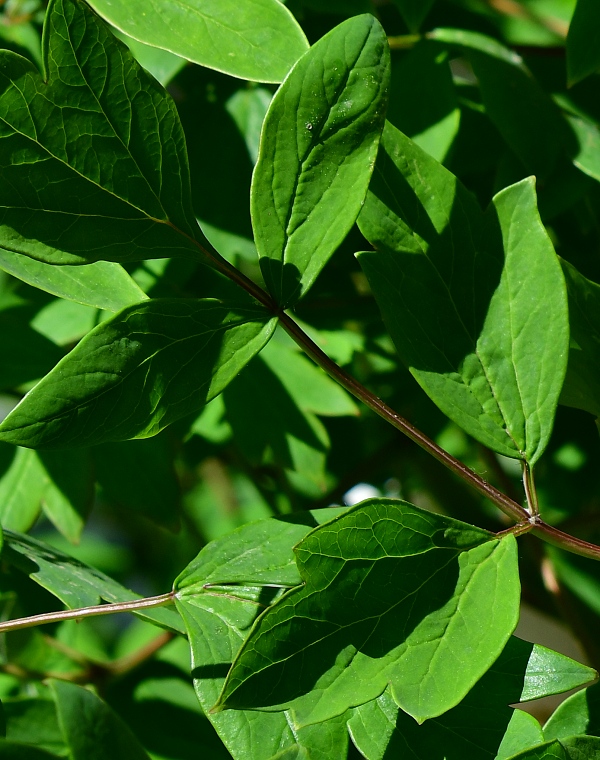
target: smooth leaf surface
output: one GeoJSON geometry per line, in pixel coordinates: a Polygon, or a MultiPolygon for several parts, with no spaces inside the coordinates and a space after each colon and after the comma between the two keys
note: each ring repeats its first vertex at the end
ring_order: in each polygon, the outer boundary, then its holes
{"type": "Polygon", "coordinates": [[[376,250],[358,255],[399,354],[421,386],[447,416],[488,447],[507,456],[536,462],[548,442],[565,370],[568,351],[568,317],[564,280],[554,249],[538,216],[533,180],[525,180],[500,192],[484,216],[475,200],[449,171],[388,124],[385,129],[375,175],[358,225],[376,250]]]}
{"type": "Polygon", "coordinates": [[[600,182],[600,130],[597,124],[585,119],[575,116],[570,115],[567,117],[570,126],[577,140],[578,146],[572,157],[573,163],[584,173],[600,182]]]}
{"type": "Polygon", "coordinates": [[[149,756],[128,727],[111,709],[107,704],[89,690],[75,684],[59,680],[50,680],[50,687],[55,697],[59,722],[63,731],[71,760],[105,760],[109,757],[113,760],[150,760],[149,756]]]}
{"type": "Polygon", "coordinates": [[[525,694],[534,694],[537,699],[554,693],[558,685],[539,681],[540,663],[555,672],[561,664],[568,670],[579,667],[579,686],[590,679],[590,670],[550,650],[521,640],[513,636],[495,663],[455,708],[419,726],[397,706],[388,689],[378,699],[354,709],[348,725],[353,741],[368,760],[383,760],[389,757],[405,757],[411,760],[492,760],[497,757],[505,758],[509,756],[505,751],[513,747],[515,752],[544,741],[537,721],[537,728],[520,712],[508,706],[522,701],[525,694]]]}
{"type": "MultiPolygon", "coordinates": [[[[133,593],[103,573],[46,544],[30,537],[5,530],[5,543],[3,551],[3,559],[61,600],[70,609],[96,605],[102,601],[113,602],[131,601],[141,597],[137,594],[133,593]]],[[[134,613],[141,618],[182,633],[182,626],[178,615],[172,609],[158,608],[134,613]]]]}
{"type": "Polygon", "coordinates": [[[262,82],[281,82],[297,59],[306,51],[308,44],[302,30],[289,10],[276,0],[247,0],[242,4],[229,0],[155,0],[150,7],[144,0],[131,0],[125,5],[107,0],[90,0],[90,5],[104,18],[127,35],[149,45],[169,51],[192,62],[244,79],[262,82]]]}
{"type": "Polygon", "coordinates": [[[276,322],[261,308],[242,304],[227,305],[217,300],[154,299],[124,310],[89,333],[19,404],[0,425],[0,440],[31,447],[56,448],[96,444],[101,442],[154,435],[176,419],[198,410],[225,387],[270,338],[276,322]]]}
{"type": "Polygon", "coordinates": [[[28,531],[35,522],[39,514],[43,495],[47,485],[44,469],[38,457],[36,452],[22,448],[15,448],[3,445],[1,450],[3,470],[0,480],[0,522],[4,528],[19,531],[28,531]]]}
{"type": "Polygon", "coordinates": [[[422,23],[436,0],[394,0],[394,1],[410,31],[414,32],[418,31],[422,23]]]}
{"type": "Polygon", "coordinates": [[[504,760],[524,750],[544,743],[544,736],[539,721],[532,715],[521,710],[515,709],[507,729],[497,753],[496,760],[504,760]]]}
{"type": "Polygon", "coordinates": [[[47,10],[44,35],[45,82],[30,62],[10,52],[0,51],[0,163],[4,180],[0,189],[0,246],[9,252],[20,253],[51,264],[81,264],[99,260],[124,261],[175,256],[201,256],[192,238],[202,239],[191,209],[188,166],[183,134],[173,102],[161,87],[142,69],[125,46],[117,41],[81,0],[53,0],[47,10]]]}
{"type": "MultiPolygon", "coordinates": [[[[64,756],[66,751],[64,738],[57,722],[56,706],[52,698],[20,698],[3,701],[3,709],[6,719],[6,735],[9,741],[32,745],[38,749],[64,756]]],[[[4,756],[0,750],[0,757],[4,756]]]]}
{"type": "Polygon", "coordinates": [[[385,34],[379,23],[371,15],[362,15],[342,23],[316,43],[299,61],[273,98],[263,126],[258,160],[252,180],[251,201],[252,222],[263,275],[270,293],[281,306],[290,307],[306,293],[329,258],[345,237],[358,215],[370,178],[384,121],[389,77],[389,51],[385,34]]]}
{"type": "Polygon", "coordinates": [[[568,294],[571,337],[567,374],[560,398],[562,404],[585,410],[599,417],[600,411],[600,285],[586,278],[572,265],[561,259],[566,281],[568,294]]]}
{"type": "Polygon", "coordinates": [[[600,14],[598,6],[595,0],[578,0],[570,23],[566,46],[568,85],[572,86],[596,71],[600,68],[600,14]]]}
{"type": "Polygon", "coordinates": [[[574,736],[560,741],[566,752],[569,760],[596,760],[600,755],[600,738],[588,736],[574,736]]]}
{"type": "Polygon", "coordinates": [[[100,261],[86,266],[72,266],[66,265],[58,267],[9,251],[0,249],[0,268],[32,286],[57,296],[86,305],[114,312],[148,298],[124,269],[117,263],[100,261]]]}
{"type": "Polygon", "coordinates": [[[305,585],[291,591],[260,617],[235,661],[217,705],[221,708],[293,709],[296,725],[308,725],[340,715],[350,708],[378,697],[391,682],[393,696],[402,709],[421,722],[454,707],[499,655],[516,623],[519,591],[514,540],[496,541],[486,532],[461,523],[434,515],[401,501],[369,500],[310,533],[296,548],[298,567],[305,585]],[[462,646],[467,636],[471,644],[466,655],[462,646]]]}
{"type": "Polygon", "coordinates": [[[511,760],[570,760],[568,754],[558,740],[527,750],[512,756],[511,760]]]}
{"type": "Polygon", "coordinates": [[[546,740],[557,739],[563,739],[576,735],[586,734],[600,736],[600,687],[596,685],[580,691],[570,696],[560,704],[545,724],[543,729],[546,740]]]}
{"type": "Polygon", "coordinates": [[[3,759],[8,760],[60,760],[62,756],[52,754],[42,749],[37,748],[27,744],[7,740],[0,738],[0,753],[3,759]]]}

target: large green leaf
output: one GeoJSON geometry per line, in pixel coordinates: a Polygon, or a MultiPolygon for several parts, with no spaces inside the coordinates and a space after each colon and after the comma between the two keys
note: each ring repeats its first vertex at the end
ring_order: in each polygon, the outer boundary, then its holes
{"type": "Polygon", "coordinates": [[[229,667],[242,644],[253,621],[272,597],[268,587],[296,585],[301,582],[291,549],[314,526],[338,514],[340,509],[326,509],[282,519],[270,519],[247,525],[209,544],[176,579],[174,588],[177,592],[176,603],[187,630],[192,652],[192,673],[199,701],[224,742],[236,760],[269,760],[273,758],[313,757],[317,760],[345,760],[348,741],[344,718],[296,731],[291,729],[289,717],[281,713],[265,713],[253,711],[230,711],[216,714],[209,712],[217,699],[229,667]]]}
{"type": "Polygon", "coordinates": [[[545,724],[543,729],[546,740],[567,738],[575,735],[584,734],[600,736],[600,685],[596,685],[580,691],[568,697],[565,701],[561,703],[545,724]]]}
{"type": "MultiPolygon", "coordinates": [[[[103,600],[109,602],[122,602],[142,598],[101,572],[46,544],[30,537],[6,530],[2,559],[20,571],[61,600],[67,607],[72,609],[97,605],[103,600]]],[[[171,609],[157,608],[135,612],[140,618],[179,632],[183,630],[179,616],[171,609]]]]}
{"type": "Polygon", "coordinates": [[[514,538],[499,541],[485,531],[423,511],[403,501],[369,500],[310,533],[295,549],[303,586],[292,590],[259,618],[232,667],[217,706],[221,708],[292,709],[296,725],[309,725],[343,714],[347,709],[378,697],[390,683],[395,702],[420,722],[440,714],[457,704],[500,654],[518,619],[519,586],[514,538]]]}
{"type": "Polygon", "coordinates": [[[126,4],[114,3],[109,0],[88,0],[90,5],[114,26],[133,38],[150,45],[167,50],[195,63],[244,79],[262,82],[281,82],[297,59],[304,53],[308,46],[305,36],[291,12],[277,0],[246,0],[242,3],[230,0],[155,0],[150,7],[144,0],[130,0],[126,4]]]}
{"type": "Polygon", "coordinates": [[[595,675],[590,669],[548,649],[511,637],[497,661],[457,706],[443,715],[432,719],[419,726],[396,705],[388,689],[377,699],[353,710],[348,725],[353,741],[368,760],[382,760],[389,757],[405,757],[409,760],[491,760],[496,757],[506,758],[517,751],[543,742],[539,723],[531,724],[521,711],[516,711],[508,706],[528,699],[544,697],[586,682],[595,675]],[[540,681],[540,672],[546,670],[553,675],[540,681]]]}
{"type": "Polygon", "coordinates": [[[600,69],[600,10],[596,0],[578,0],[569,28],[566,47],[567,55],[567,73],[569,86],[573,85],[600,69]]]}
{"type": "Polygon", "coordinates": [[[50,687],[55,697],[59,723],[64,734],[70,760],[136,760],[150,760],[149,756],[128,727],[105,702],[89,690],[75,684],[59,680],[50,680],[50,687]]]}
{"type": "Polygon", "coordinates": [[[97,308],[115,312],[129,305],[145,300],[147,296],[124,269],[117,263],[100,261],[86,266],[72,266],[66,265],[58,267],[9,251],[0,249],[0,268],[14,276],[35,287],[60,297],[97,308]]]}
{"type": "Polygon", "coordinates": [[[101,259],[121,261],[174,256],[200,257],[194,238],[202,239],[191,209],[188,167],[184,139],[173,101],[139,65],[125,46],[113,37],[102,22],[79,0],[53,0],[47,11],[44,34],[45,81],[30,62],[4,49],[0,54],[0,158],[3,180],[0,190],[0,247],[53,264],[89,263],[101,259]]]}
{"type": "Polygon", "coordinates": [[[533,180],[525,180],[498,193],[485,216],[472,196],[451,173],[389,124],[385,129],[376,170],[359,223],[362,232],[377,250],[359,254],[359,260],[366,273],[395,346],[416,379],[443,412],[485,445],[506,456],[525,459],[533,464],[543,452],[549,438],[566,367],[569,340],[566,290],[560,266],[549,238],[538,216],[533,180]]]}
{"type": "Polygon", "coordinates": [[[571,340],[567,373],[560,398],[560,403],[588,411],[600,418],[600,285],[586,278],[572,265],[561,259],[568,292],[571,340]]]}
{"type": "Polygon", "coordinates": [[[355,221],[367,189],[384,121],[389,77],[389,52],[384,30],[371,15],[361,15],[342,23],[315,44],[299,61],[273,98],[263,126],[258,162],[253,175],[251,198],[252,221],[263,275],[269,291],[281,306],[290,306],[303,296],[355,221]]]}
{"type": "Polygon", "coordinates": [[[101,324],[85,337],[19,404],[0,425],[0,440],[30,447],[53,448],[96,444],[101,442],[154,435],[176,419],[198,410],[225,387],[270,338],[276,322],[264,309],[243,303],[228,305],[216,300],[153,299],[128,308],[101,324]]]}

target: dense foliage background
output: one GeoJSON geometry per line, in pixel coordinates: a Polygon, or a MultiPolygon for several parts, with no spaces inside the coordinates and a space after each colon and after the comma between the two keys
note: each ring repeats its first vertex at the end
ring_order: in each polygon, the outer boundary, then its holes
{"type": "MultiPolygon", "coordinates": [[[[391,276],[369,253],[381,239],[373,202],[353,225],[365,195],[388,98],[387,120],[411,140],[385,133],[435,186],[451,179],[418,148],[450,170],[485,210],[498,192],[534,175],[540,219],[563,264],[569,287],[571,346],[567,379],[551,426],[567,355],[544,354],[550,411],[544,411],[549,438],[522,456],[535,467],[536,496],[544,522],[592,544],[600,544],[600,446],[595,419],[600,413],[600,228],[597,217],[600,198],[600,10],[589,0],[508,0],[289,0],[289,14],[265,24],[258,55],[246,48],[242,32],[238,50],[208,27],[188,28],[178,16],[172,41],[147,3],[89,3],[168,92],[172,102],[151,84],[143,118],[153,118],[169,159],[185,154],[177,139],[177,114],[183,126],[191,176],[191,204],[164,179],[174,225],[191,230],[196,217],[207,240],[241,275],[263,286],[330,358],[420,430],[518,504],[524,503],[521,465],[509,448],[478,442],[472,429],[442,413],[420,386],[408,346],[402,361],[394,313],[404,325],[421,302],[426,314],[439,295],[414,291],[404,314],[385,287],[391,276]],[[389,89],[382,44],[373,42],[381,59],[354,147],[367,169],[350,171],[332,202],[338,216],[320,219],[321,230],[337,229],[341,242],[299,286],[294,269],[259,267],[254,235],[267,249],[273,236],[254,195],[254,234],[249,199],[263,121],[275,92],[296,60],[343,21],[368,13],[380,21],[392,51],[389,89]],[[123,32],[179,53],[146,46],[123,32]]],[[[215,399],[145,426],[130,396],[99,407],[91,421],[56,431],[49,411],[41,433],[27,417],[22,438],[0,428],[0,521],[6,534],[0,583],[3,620],[57,610],[57,598],[72,608],[126,599],[121,585],[145,597],[167,593],[187,565],[213,540],[227,562],[254,549],[274,565],[313,527],[339,512],[307,512],[374,499],[381,506],[399,498],[430,513],[432,538],[446,516],[496,533],[515,523],[470,483],[442,466],[318,368],[283,329],[242,319],[248,303],[222,317],[232,323],[231,354],[245,357],[213,385],[215,399]],[[252,522],[295,514],[293,520],[260,522],[259,533],[233,531],[252,522]],[[104,420],[119,419],[102,438],[104,420]]],[[[197,758],[429,758],[591,758],[600,756],[596,686],[573,696],[545,728],[507,705],[586,684],[595,676],[589,669],[540,650],[536,665],[509,630],[478,675],[435,714],[401,711],[388,692],[300,729],[287,711],[285,729],[263,728],[263,712],[247,713],[243,731],[230,711],[208,715],[229,667],[209,642],[249,631],[258,605],[268,606],[280,593],[239,573],[226,589],[204,552],[177,587],[214,592],[215,631],[194,638],[192,621],[168,609],[146,613],[157,622],[126,615],[63,621],[2,635],[0,686],[6,729],[0,756],[33,760],[51,757],[178,760],[197,758]],[[245,600],[233,622],[219,606],[231,598],[245,600]],[[183,629],[195,640],[196,694],[190,676],[190,648],[183,629]],[[556,671],[542,686],[539,673],[556,671]]],[[[4,175],[0,199],[0,403],[4,415],[91,331],[125,306],[145,299],[240,298],[240,287],[196,255],[164,256],[171,243],[153,230],[133,234],[112,220],[82,231],[80,261],[63,241],[72,228],[49,234],[52,222],[3,214],[13,200],[59,196],[64,177],[49,172],[47,187],[29,167],[41,160],[9,133],[22,96],[38,120],[36,140],[54,145],[85,174],[94,160],[96,145],[86,144],[85,98],[68,113],[41,84],[35,93],[6,85],[28,66],[7,54],[0,60],[0,151],[4,175]],[[131,277],[119,276],[104,260],[121,263],[131,277]],[[99,264],[82,263],[97,247],[99,264]],[[103,241],[107,226],[117,242],[103,241]]],[[[522,599],[571,628],[592,668],[600,668],[600,564],[524,534],[518,538],[522,599]]],[[[75,77],[60,55],[42,57],[43,4],[33,0],[3,2],[0,31],[4,46],[44,70],[75,77]]],[[[556,346],[568,336],[542,317],[566,312],[566,290],[541,268],[531,282],[531,313],[556,346]]],[[[46,26],[44,44],[59,47],[61,18],[74,32],[68,44],[86,46],[80,19],[91,13],[77,0],[54,2],[55,27],[46,26]]],[[[511,211],[539,234],[532,184],[524,183],[511,211]]],[[[234,24],[266,14],[274,3],[221,2],[234,24]]],[[[90,42],[84,75],[97,87],[104,59],[90,42]]],[[[289,97],[306,107],[312,72],[308,68],[289,97]]],[[[160,324],[201,318],[167,305],[160,324]]],[[[128,140],[151,140],[157,136],[132,119],[128,140]]],[[[284,107],[272,117],[272,140],[289,125],[284,107]]],[[[536,346],[520,346],[522,367],[537,362],[536,346]]],[[[394,593],[384,572],[368,595],[394,593]]],[[[184,347],[164,364],[177,369],[194,349],[184,347]]],[[[422,216],[408,209],[404,222],[421,233],[422,216]]],[[[457,269],[467,301],[479,292],[457,269]]],[[[71,193],[102,215],[101,201],[71,193]]],[[[433,318],[428,328],[443,337],[448,326],[433,318]]],[[[303,122],[308,136],[322,126],[308,117],[303,122]]],[[[514,583],[504,594],[510,622],[514,583]]],[[[385,201],[385,187],[372,184],[372,196],[385,201]]],[[[168,20],[176,2],[157,3],[168,20]]],[[[232,692],[228,706],[247,706],[232,692]]],[[[201,366],[193,376],[210,385],[201,366]]],[[[480,650],[464,656],[486,660],[480,650]]],[[[485,534],[472,532],[473,546],[485,534]]],[[[114,76],[115,57],[105,70],[114,76]]]]}

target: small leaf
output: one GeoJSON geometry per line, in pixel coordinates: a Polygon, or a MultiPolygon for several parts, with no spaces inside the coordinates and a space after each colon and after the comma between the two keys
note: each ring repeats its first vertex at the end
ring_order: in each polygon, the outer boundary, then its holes
{"type": "Polygon", "coordinates": [[[570,126],[577,140],[578,146],[572,156],[573,163],[584,173],[600,182],[600,130],[597,124],[577,116],[568,115],[567,118],[570,126]]]}
{"type": "Polygon", "coordinates": [[[569,670],[579,667],[579,686],[590,678],[590,670],[550,650],[521,640],[512,636],[497,660],[456,708],[419,726],[396,705],[388,689],[378,699],[354,709],[348,725],[353,741],[368,760],[382,760],[389,757],[408,757],[412,760],[479,760],[483,758],[508,757],[501,748],[515,747],[515,751],[543,742],[539,725],[535,726],[522,712],[508,706],[520,702],[524,693],[540,698],[555,693],[565,684],[559,676],[554,683],[539,681],[539,669],[545,665],[556,674],[563,665],[569,670]]]}
{"type": "MultiPolygon", "coordinates": [[[[63,602],[70,609],[97,605],[103,600],[109,602],[118,602],[129,601],[142,598],[101,572],[33,538],[6,530],[2,559],[28,576],[63,602]]],[[[172,610],[164,608],[135,612],[140,618],[182,633],[182,626],[178,615],[172,610]]]]}
{"type": "Polygon", "coordinates": [[[49,683],[56,701],[59,723],[64,734],[69,753],[70,760],[130,760],[150,760],[149,756],[128,727],[107,704],[89,690],[75,684],[65,681],[52,679],[49,683]]]}
{"type": "Polygon", "coordinates": [[[52,0],[47,11],[44,34],[45,82],[31,63],[13,53],[0,50],[0,164],[4,178],[0,190],[0,246],[10,252],[20,253],[51,264],[82,264],[98,260],[127,261],[175,256],[200,257],[194,238],[202,240],[191,208],[188,167],[184,139],[174,103],[161,87],[139,66],[127,48],[113,37],[102,22],[79,0],[52,0]]]}
{"type": "Polygon", "coordinates": [[[306,293],[327,261],[351,228],[363,202],[371,174],[384,121],[389,75],[389,51],[385,34],[379,23],[371,15],[361,15],[342,23],[318,41],[299,61],[273,98],[263,126],[259,156],[252,180],[251,205],[253,227],[263,275],[269,291],[281,306],[290,307],[306,293]]]}
{"type": "Polygon", "coordinates": [[[567,71],[568,85],[572,86],[596,71],[600,68],[600,14],[596,0],[578,0],[575,9],[569,28],[566,45],[567,59],[567,71]]]}
{"type": "Polygon", "coordinates": [[[0,249],[0,268],[30,285],[57,296],[82,304],[105,310],[116,312],[127,306],[147,299],[146,295],[124,269],[119,264],[101,261],[85,266],[55,266],[41,262],[23,255],[0,249]]]}
{"type": "Polygon", "coordinates": [[[441,714],[458,703],[498,656],[517,622],[519,589],[514,539],[498,541],[485,531],[423,511],[402,501],[368,500],[309,534],[296,548],[298,566],[305,585],[291,591],[259,618],[230,671],[217,708],[292,709],[298,726],[313,724],[343,714],[347,709],[378,697],[390,682],[395,702],[420,722],[441,714]]]}
{"type": "Polygon", "coordinates": [[[107,0],[90,0],[90,5],[104,18],[127,35],[149,45],[169,51],[192,62],[247,80],[263,82],[281,82],[297,59],[304,53],[308,46],[305,36],[291,12],[276,0],[246,0],[243,4],[230,0],[219,0],[218,4],[205,0],[159,0],[150,7],[142,0],[131,0],[125,5],[107,0]]]}
{"type": "Polygon", "coordinates": [[[46,474],[36,452],[27,449],[10,447],[2,444],[1,450],[6,459],[2,464],[6,466],[0,479],[0,522],[3,528],[18,531],[28,531],[35,522],[40,512],[42,498],[47,486],[46,474]]]}
{"type": "Polygon", "coordinates": [[[544,736],[540,725],[537,719],[533,716],[521,710],[515,709],[502,742],[498,750],[496,760],[505,760],[518,752],[544,743],[544,736]]]}
{"type": "Polygon", "coordinates": [[[422,387],[446,415],[487,446],[506,456],[537,462],[547,444],[566,367],[568,347],[568,317],[564,279],[554,250],[539,217],[531,178],[499,192],[485,216],[474,199],[451,173],[388,124],[385,129],[375,174],[358,225],[377,251],[358,254],[398,353],[422,387]]]}
{"type": "Polygon", "coordinates": [[[0,440],[31,447],[56,448],[96,444],[101,442],[153,436],[176,419],[198,410],[225,387],[266,343],[274,330],[276,320],[260,308],[243,304],[228,305],[216,300],[154,299],[129,308],[97,326],[22,400],[0,425],[0,440]]]}
{"type": "Polygon", "coordinates": [[[596,684],[570,696],[557,707],[544,726],[543,731],[546,740],[557,739],[562,739],[579,734],[600,735],[600,686],[596,684]]]}

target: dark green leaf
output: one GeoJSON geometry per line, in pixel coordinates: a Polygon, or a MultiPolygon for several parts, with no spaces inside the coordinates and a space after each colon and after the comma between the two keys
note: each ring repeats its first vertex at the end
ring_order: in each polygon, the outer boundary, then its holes
{"type": "Polygon", "coordinates": [[[574,163],[581,171],[600,182],[600,129],[596,124],[586,119],[580,118],[576,116],[568,116],[568,122],[578,142],[578,147],[572,157],[574,163]]]}
{"type": "Polygon", "coordinates": [[[600,755],[600,738],[587,736],[574,736],[560,741],[566,752],[568,760],[597,760],[600,755]]]}
{"type": "Polygon", "coordinates": [[[0,756],[5,760],[62,760],[63,756],[55,755],[27,744],[24,744],[3,739],[0,739],[0,756]]]}
{"type": "Polygon", "coordinates": [[[496,662],[457,706],[441,716],[427,721],[420,726],[399,709],[388,689],[376,700],[354,709],[348,724],[353,741],[368,760],[381,760],[399,756],[408,760],[491,760],[496,757],[504,759],[516,752],[543,741],[539,724],[532,717],[508,706],[534,694],[536,698],[547,696],[561,690],[568,681],[542,682],[539,678],[540,667],[546,667],[555,674],[564,666],[567,672],[579,667],[579,685],[591,677],[589,669],[545,648],[512,637],[496,662]]]}
{"type": "Polygon", "coordinates": [[[90,5],[114,26],[133,38],[150,45],[170,51],[192,62],[248,80],[264,82],[281,82],[291,67],[309,46],[304,34],[289,10],[276,0],[252,0],[241,4],[232,0],[221,0],[217,3],[207,3],[200,0],[160,0],[150,7],[142,0],[131,0],[125,5],[107,0],[90,0],[90,5]]]}
{"type": "Polygon", "coordinates": [[[5,309],[0,312],[0,353],[2,360],[0,367],[0,388],[11,389],[38,379],[48,372],[63,357],[64,353],[53,341],[33,328],[30,322],[32,318],[32,313],[30,308],[23,306],[5,309]]]}
{"type": "Polygon", "coordinates": [[[129,305],[145,300],[147,296],[119,264],[101,261],[85,266],[53,266],[19,254],[0,249],[0,268],[14,276],[35,287],[60,297],[97,308],[115,312],[129,305]]]}
{"type": "Polygon", "coordinates": [[[80,686],[60,680],[50,680],[50,687],[55,697],[59,721],[68,747],[70,760],[108,760],[150,760],[149,756],[127,726],[111,709],[107,704],[89,690],[80,686]]]}
{"type": "Polygon", "coordinates": [[[89,452],[84,449],[77,449],[67,452],[32,452],[38,457],[44,472],[47,484],[42,497],[42,507],[45,514],[58,530],[70,541],[74,543],[78,541],[88,516],[92,508],[95,494],[93,469],[89,452]]]}
{"type": "Polygon", "coordinates": [[[32,64],[8,51],[0,52],[0,164],[4,178],[0,190],[0,247],[53,264],[89,263],[100,259],[122,261],[173,256],[201,256],[192,238],[202,239],[191,211],[188,168],[184,140],[174,104],[162,88],[140,67],[125,46],[114,38],[99,19],[79,0],[53,0],[47,11],[44,36],[45,82],[32,64]]]}
{"type": "Polygon", "coordinates": [[[282,599],[260,617],[234,663],[218,703],[219,708],[292,709],[298,726],[320,722],[379,696],[390,682],[395,702],[420,722],[440,714],[457,704],[499,655],[517,622],[519,589],[515,540],[498,541],[485,531],[423,511],[402,501],[372,500],[361,504],[309,534],[296,548],[297,562],[304,585],[287,593],[282,599]],[[481,629],[480,620],[495,622],[481,629]]]}
{"type": "Polygon", "coordinates": [[[598,6],[595,0],[578,0],[569,28],[566,47],[567,53],[567,73],[569,86],[573,85],[600,69],[600,14],[598,6]]]}
{"type": "Polygon", "coordinates": [[[100,324],[31,391],[0,425],[0,439],[28,447],[59,448],[154,435],[176,419],[198,410],[225,387],[270,338],[277,321],[260,308],[241,304],[228,305],[216,300],[154,299],[124,310],[111,319],[100,324]]]}
{"type": "Polygon", "coordinates": [[[394,1],[410,31],[414,32],[418,31],[422,23],[436,0],[394,0],[394,1]]]}
{"type": "Polygon", "coordinates": [[[399,354],[422,387],[446,415],[487,446],[507,456],[526,459],[533,464],[541,455],[549,438],[566,366],[568,347],[568,319],[564,279],[553,248],[538,215],[533,180],[526,180],[497,194],[485,217],[474,199],[450,172],[389,124],[385,128],[375,174],[359,222],[362,232],[378,251],[358,254],[399,354]]]}
{"type": "MultiPolygon", "coordinates": [[[[2,559],[28,576],[41,586],[57,597],[69,608],[77,608],[99,604],[103,600],[109,602],[129,601],[141,598],[101,572],[46,544],[24,535],[6,531],[2,559]]],[[[182,626],[178,615],[172,609],[158,608],[136,613],[141,619],[181,632],[182,626]]]]}
{"type": "MultiPolygon", "coordinates": [[[[7,725],[6,737],[9,741],[33,745],[38,749],[43,750],[61,755],[65,755],[65,743],[57,721],[56,705],[52,699],[36,698],[21,698],[3,701],[3,709],[6,717],[7,725]]],[[[0,757],[4,757],[3,750],[0,748],[0,757]]]]}
{"type": "Polygon", "coordinates": [[[254,232],[262,270],[268,289],[281,306],[291,306],[306,293],[329,258],[345,237],[359,212],[370,178],[384,120],[389,78],[389,52],[384,31],[374,17],[364,14],[342,23],[315,44],[300,60],[273,98],[263,128],[259,157],[252,180],[251,209],[254,232]]]}
{"type": "Polygon", "coordinates": [[[562,404],[586,410],[598,417],[600,413],[600,285],[586,278],[573,266],[566,261],[561,260],[568,291],[571,340],[567,373],[560,398],[562,404]]]}

